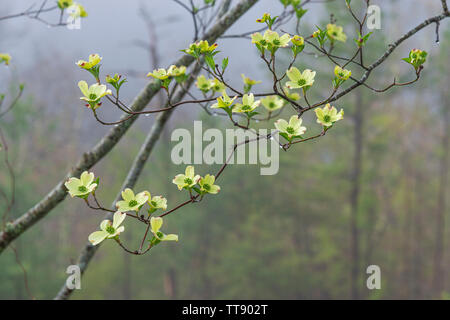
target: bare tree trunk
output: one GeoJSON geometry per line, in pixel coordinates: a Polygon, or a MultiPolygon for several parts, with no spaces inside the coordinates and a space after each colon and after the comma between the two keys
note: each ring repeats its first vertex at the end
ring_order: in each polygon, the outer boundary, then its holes
{"type": "Polygon", "coordinates": [[[438,198],[437,211],[436,209],[435,247],[433,273],[432,293],[437,299],[444,289],[445,273],[443,269],[443,261],[445,246],[444,248],[445,242],[444,236],[445,228],[445,217],[447,192],[448,170],[449,153],[450,121],[450,114],[449,107],[445,105],[444,112],[444,130],[441,144],[443,153],[440,160],[439,177],[438,198]]]}
{"type": "Polygon", "coordinates": [[[354,119],[354,147],[353,166],[351,176],[352,187],[350,195],[351,213],[350,223],[351,235],[351,299],[359,299],[360,272],[359,243],[358,216],[358,206],[360,190],[360,180],[362,160],[363,137],[362,137],[364,114],[362,91],[356,91],[356,101],[354,119]]]}
{"type": "Polygon", "coordinates": [[[165,272],[164,277],[164,287],[165,295],[170,299],[177,299],[177,292],[176,287],[177,289],[176,280],[176,272],[174,268],[171,267],[165,272]]]}

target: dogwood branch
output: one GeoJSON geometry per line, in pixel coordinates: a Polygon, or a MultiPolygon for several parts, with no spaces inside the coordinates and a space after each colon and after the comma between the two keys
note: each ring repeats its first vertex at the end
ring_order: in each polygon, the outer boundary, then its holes
{"type": "MultiPolygon", "coordinates": [[[[44,217],[65,198],[67,194],[64,185],[64,183],[68,177],[78,176],[84,171],[89,169],[104,157],[118,142],[139,116],[135,115],[112,129],[101,139],[93,149],[85,153],[76,165],[66,176],[67,177],[62,180],[36,205],[6,227],[0,234],[0,255],[10,243],[38,221],[44,217]]],[[[242,0],[225,15],[212,26],[205,34],[204,39],[213,42],[219,37],[236,21],[254,5],[259,0],[242,0]]],[[[142,111],[152,98],[157,94],[161,87],[160,81],[152,81],[147,85],[135,99],[130,108],[134,111],[142,111]]],[[[193,57],[185,55],[173,64],[178,65],[183,65],[188,66],[194,61],[193,57]]],[[[124,115],[121,117],[126,117],[129,115],[124,115]]]]}

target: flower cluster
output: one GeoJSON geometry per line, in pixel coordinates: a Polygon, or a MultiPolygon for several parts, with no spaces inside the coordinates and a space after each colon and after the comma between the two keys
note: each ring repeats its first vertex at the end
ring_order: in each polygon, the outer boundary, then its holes
{"type": "Polygon", "coordinates": [[[162,81],[162,87],[166,88],[167,89],[173,79],[174,79],[179,83],[180,83],[186,80],[187,76],[186,75],[186,67],[184,66],[180,66],[178,67],[174,65],[171,65],[167,70],[163,68],[153,70],[153,72],[149,72],[146,77],[152,77],[156,79],[158,79],[162,81]]]}
{"type": "Polygon", "coordinates": [[[288,123],[285,119],[280,119],[275,122],[275,126],[279,131],[281,136],[285,138],[286,140],[291,141],[295,138],[301,138],[301,135],[305,133],[306,129],[306,127],[301,126],[302,122],[302,118],[301,120],[297,115],[292,115],[288,123]]]}
{"type": "Polygon", "coordinates": [[[284,106],[285,102],[285,100],[284,100],[279,97],[275,95],[271,95],[273,96],[269,96],[262,99],[261,100],[262,105],[270,112],[280,109],[284,106]]]}
{"type": "Polygon", "coordinates": [[[330,40],[333,44],[335,41],[346,42],[347,38],[347,36],[344,32],[342,26],[339,26],[335,24],[328,24],[325,30],[318,27],[318,30],[315,31],[312,36],[317,39],[320,45],[323,46],[326,41],[330,40]]]}
{"type": "Polygon", "coordinates": [[[225,90],[222,95],[222,96],[217,98],[217,103],[214,104],[210,107],[214,109],[216,108],[223,109],[229,114],[231,113],[233,104],[234,102],[237,97],[230,98],[227,94],[225,90]]]}
{"type": "Polygon", "coordinates": [[[336,122],[339,120],[343,119],[344,113],[343,109],[342,109],[338,112],[336,108],[328,103],[324,108],[316,108],[315,111],[317,118],[317,123],[322,124],[325,128],[329,128],[330,127],[336,122]]]}
{"type": "Polygon", "coordinates": [[[194,57],[197,59],[203,54],[213,54],[218,45],[217,43],[210,45],[207,40],[202,40],[191,44],[190,45],[188,49],[181,50],[181,51],[194,57]]]}
{"type": "Polygon", "coordinates": [[[87,198],[90,193],[94,192],[98,184],[98,179],[94,182],[95,176],[91,171],[91,173],[84,171],[79,178],[72,177],[68,179],[65,183],[65,187],[66,187],[71,197],[87,198]]]}
{"type": "MultiPolygon", "coordinates": [[[[310,38],[286,33],[280,34],[275,30],[277,18],[265,13],[257,22],[266,24],[269,29],[251,34],[251,42],[255,45],[274,76],[273,91],[266,94],[256,94],[251,92],[253,86],[261,82],[240,74],[245,87],[242,92],[234,88],[225,81],[224,73],[228,63],[228,58],[223,59],[221,68],[215,62],[218,44],[203,40],[190,44],[188,48],[182,51],[198,60],[203,59],[208,68],[203,67],[210,75],[198,75],[195,84],[205,97],[199,103],[212,103],[211,109],[223,109],[235,125],[249,130],[252,117],[257,114],[256,109],[262,105],[268,112],[267,120],[271,118],[273,112],[280,110],[288,103],[292,104],[297,113],[286,119],[278,119],[273,124],[279,133],[288,143],[280,146],[285,147],[295,143],[313,139],[323,135],[338,121],[343,119],[344,112],[329,104],[340,85],[351,78],[352,72],[344,68],[349,64],[334,67],[333,92],[331,97],[318,103],[310,104],[307,98],[307,92],[315,83],[316,71],[306,68],[300,70],[294,66],[297,55],[303,51],[310,38]],[[293,54],[293,59],[285,73],[278,77],[279,72],[275,70],[275,54],[278,49],[290,47],[293,54]],[[301,117],[304,112],[313,109],[316,116],[315,120],[320,126],[321,132],[304,138],[307,129],[301,117]],[[301,99],[302,92],[306,107],[295,102],[301,99]],[[239,120],[247,116],[246,127],[239,120]],[[230,97],[227,93],[228,88],[236,94],[230,97]]],[[[121,194],[122,198],[116,204],[117,211],[107,210],[114,214],[111,220],[101,221],[100,230],[89,235],[89,240],[94,246],[106,239],[114,239],[120,243],[119,236],[126,229],[122,225],[127,215],[147,224],[153,237],[150,241],[150,247],[162,241],[178,241],[178,236],[174,234],[164,234],[161,230],[163,223],[162,217],[188,203],[200,201],[206,194],[216,194],[220,192],[220,186],[216,185],[216,176],[209,174],[202,176],[195,174],[194,166],[187,166],[184,172],[176,175],[172,181],[180,191],[185,190],[189,192],[190,199],[173,209],[158,216],[151,215],[158,210],[167,210],[167,199],[160,195],[154,196],[147,190],[135,193],[131,188],[124,189],[121,194]],[[148,214],[146,217],[139,214],[144,207],[148,214]]],[[[83,95],[80,99],[86,102],[89,107],[94,110],[100,106],[102,98],[113,93],[99,79],[101,57],[97,54],[91,54],[87,61],[81,60],[77,62],[78,66],[94,75],[96,82],[90,86],[84,81],[80,81],[78,85],[83,95]]],[[[99,207],[93,209],[103,209],[97,200],[95,192],[99,184],[99,179],[95,179],[94,174],[86,171],[78,178],[72,177],[65,184],[69,194],[73,197],[83,198],[90,206],[88,199],[91,193],[99,207]]],[[[187,79],[185,66],[171,65],[168,69],[158,68],[146,75],[160,81],[170,97],[169,86],[174,78],[179,84],[187,79]]],[[[319,28],[312,35],[319,43],[323,50],[325,41],[330,41],[331,47],[338,42],[346,42],[347,36],[342,27],[330,22],[324,29],[319,28]]],[[[404,60],[419,70],[427,58],[427,52],[415,49],[404,60]]],[[[126,80],[117,74],[105,78],[107,84],[115,88],[117,92],[116,101],[119,101],[119,89],[126,80]]],[[[300,0],[280,0],[284,5],[293,7],[298,19],[307,11],[302,9],[300,0]]],[[[63,10],[73,4],[72,0],[58,0],[58,6],[63,10]]],[[[369,37],[370,33],[355,39],[360,49],[369,37]]],[[[0,62],[9,63],[10,55],[0,54],[0,62]]],[[[204,0],[206,4],[213,4],[215,0],[204,0]]],[[[193,101],[182,101],[188,103],[193,101]]]]}
{"type": "MultiPolygon", "coordinates": [[[[306,132],[307,128],[302,125],[302,119],[296,115],[292,115],[288,123],[286,120],[282,119],[277,120],[274,124],[280,135],[288,141],[291,142],[295,139],[299,138],[302,139],[302,135],[306,132]]],[[[342,119],[343,119],[344,111],[341,109],[338,113],[337,109],[329,104],[325,104],[327,105],[323,108],[316,108],[315,111],[317,119],[316,118],[317,123],[321,124],[326,132],[334,123],[342,119]]]]}
{"type": "Polygon", "coordinates": [[[0,53],[0,63],[5,63],[5,65],[9,65],[11,58],[11,56],[7,53],[0,53]]]}
{"type": "Polygon", "coordinates": [[[342,26],[338,26],[335,24],[328,24],[327,27],[327,35],[331,41],[337,41],[346,42],[347,38],[346,34],[344,33],[343,28],[342,26]]]}
{"type": "Polygon", "coordinates": [[[302,88],[305,90],[309,89],[313,84],[315,80],[314,80],[316,73],[315,71],[311,71],[310,69],[306,69],[302,72],[300,72],[300,70],[295,67],[291,67],[286,73],[286,74],[290,80],[286,84],[287,88],[291,89],[295,89],[302,88]]]}
{"type": "Polygon", "coordinates": [[[341,84],[347,80],[348,80],[351,75],[351,71],[349,70],[344,69],[338,66],[336,66],[334,70],[335,77],[333,80],[333,84],[335,88],[338,88],[341,84]]]}
{"type": "Polygon", "coordinates": [[[57,2],[57,6],[62,10],[63,10],[71,8],[75,9],[69,14],[74,18],[83,18],[88,16],[88,14],[85,9],[82,5],[72,0],[58,0],[57,2]]]}
{"type": "Polygon", "coordinates": [[[125,230],[125,226],[120,226],[126,217],[126,214],[119,211],[114,213],[112,222],[106,219],[101,222],[100,227],[100,231],[96,231],[90,234],[88,238],[89,242],[93,245],[97,245],[106,239],[112,239],[117,237],[125,230]]]}
{"type": "MultiPolygon", "coordinates": [[[[112,221],[108,220],[103,220],[100,225],[100,231],[96,231],[90,234],[88,238],[93,245],[97,245],[106,239],[119,239],[119,235],[126,229],[121,225],[129,211],[135,211],[137,216],[142,207],[147,203],[149,207],[147,211],[149,216],[159,209],[163,210],[167,210],[167,199],[162,196],[151,196],[150,191],[145,191],[135,194],[130,188],[126,188],[122,193],[122,199],[116,203],[117,211],[114,213],[112,221]]],[[[72,177],[65,183],[68,193],[73,197],[78,197],[87,201],[89,194],[93,193],[95,198],[95,191],[99,183],[99,179],[94,180],[95,178],[94,174],[86,171],[81,174],[80,178],[72,177]]],[[[166,235],[159,231],[162,225],[162,217],[151,217],[150,222],[151,230],[155,237],[151,241],[151,245],[155,245],[162,241],[178,241],[178,236],[173,234],[166,235]]],[[[211,178],[208,174],[206,177],[199,180],[200,190],[206,190],[205,185],[209,183],[212,187],[214,181],[211,182],[211,178]]]]}
{"type": "MultiPolygon", "coordinates": [[[[86,101],[86,106],[89,107],[93,110],[97,109],[102,104],[100,100],[107,95],[112,95],[111,90],[105,85],[100,83],[100,70],[102,58],[99,54],[90,54],[87,61],[85,60],[79,60],[76,64],[82,69],[87,71],[93,75],[97,82],[89,86],[88,86],[87,82],[83,80],[78,82],[78,85],[83,95],[80,99],[86,101]]],[[[121,87],[127,80],[120,75],[116,74],[112,77],[108,75],[105,78],[106,83],[110,84],[114,88],[116,92],[117,98],[119,95],[119,91],[121,87]]]]}
{"type": "Polygon", "coordinates": [[[408,58],[401,59],[403,60],[410,64],[417,70],[426,62],[426,60],[428,53],[425,51],[417,49],[412,49],[414,50],[411,50],[408,58]]]}
{"type": "Polygon", "coordinates": [[[94,110],[101,106],[101,102],[100,101],[104,96],[112,94],[111,90],[107,89],[106,85],[96,83],[89,86],[86,81],[82,80],[83,81],[79,81],[78,85],[81,91],[84,96],[79,99],[83,100],[87,102],[86,106],[87,106],[94,110]]]}
{"type": "Polygon", "coordinates": [[[245,74],[241,74],[241,77],[244,83],[244,92],[247,93],[251,90],[254,85],[257,84],[262,83],[262,81],[256,80],[254,80],[250,78],[245,76],[245,74]]]}
{"type": "Polygon", "coordinates": [[[177,186],[180,191],[184,189],[189,191],[193,190],[197,192],[198,194],[203,196],[207,193],[213,194],[217,194],[220,190],[220,186],[214,184],[215,180],[215,176],[207,174],[204,178],[199,175],[195,175],[195,170],[193,166],[187,166],[184,174],[180,174],[176,175],[172,182],[177,185],[177,186]]]}
{"type": "Polygon", "coordinates": [[[275,31],[269,29],[265,31],[264,35],[258,32],[251,34],[252,41],[263,55],[266,49],[273,54],[279,48],[288,46],[291,40],[290,34],[285,34],[281,36],[275,31]]]}
{"type": "Polygon", "coordinates": [[[88,70],[96,66],[101,62],[102,58],[97,54],[92,54],[88,56],[88,61],[83,60],[79,60],[76,64],[80,67],[84,69],[88,70]]]}
{"type": "Polygon", "coordinates": [[[224,92],[226,88],[224,84],[216,78],[212,79],[208,79],[203,75],[201,75],[197,77],[196,85],[198,89],[202,91],[204,93],[206,93],[212,90],[214,92],[224,92]]]}

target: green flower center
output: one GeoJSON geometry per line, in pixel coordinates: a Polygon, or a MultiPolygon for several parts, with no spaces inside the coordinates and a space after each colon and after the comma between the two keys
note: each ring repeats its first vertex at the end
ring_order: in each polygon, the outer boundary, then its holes
{"type": "Polygon", "coordinates": [[[209,85],[205,83],[206,84],[201,85],[203,86],[201,87],[206,89],[208,86],[209,85]]]}
{"type": "Polygon", "coordinates": [[[203,187],[206,191],[209,191],[211,188],[209,184],[204,184],[203,187]]]}
{"type": "Polygon", "coordinates": [[[270,102],[269,104],[269,108],[272,108],[270,109],[275,108],[275,103],[274,102],[270,102]]]}
{"type": "Polygon", "coordinates": [[[193,181],[191,181],[193,180],[189,178],[185,178],[184,181],[186,184],[191,185],[193,181]]]}
{"type": "Polygon", "coordinates": [[[277,39],[275,39],[274,41],[273,39],[273,44],[277,46],[280,45],[281,42],[277,39]]]}
{"type": "Polygon", "coordinates": [[[114,234],[115,232],[115,228],[111,226],[107,226],[109,227],[106,227],[106,232],[108,232],[110,234],[114,234]]]}
{"type": "Polygon", "coordinates": [[[158,206],[156,205],[158,204],[154,201],[151,201],[151,205],[154,207],[158,206]]]}
{"type": "Polygon", "coordinates": [[[242,110],[249,110],[252,108],[248,105],[244,105],[242,108],[242,110]]]}
{"type": "Polygon", "coordinates": [[[136,200],[131,200],[129,203],[129,207],[133,207],[139,204],[138,203],[136,200]]]}
{"type": "Polygon", "coordinates": [[[298,81],[298,85],[300,86],[304,86],[306,84],[306,80],[305,79],[301,79],[298,81]]]}
{"type": "Polygon", "coordinates": [[[343,72],[339,72],[341,73],[338,73],[338,76],[342,78],[345,76],[343,72]]]}
{"type": "Polygon", "coordinates": [[[81,192],[86,192],[87,190],[88,189],[84,186],[81,186],[77,189],[81,192]]]}
{"type": "Polygon", "coordinates": [[[93,93],[89,95],[89,99],[92,100],[96,100],[97,99],[97,95],[93,93]]]}
{"type": "Polygon", "coordinates": [[[323,118],[324,122],[330,122],[331,118],[329,115],[325,115],[323,118]]]}
{"type": "Polygon", "coordinates": [[[268,43],[264,40],[262,40],[261,39],[260,44],[264,46],[265,45],[268,43]]]}
{"type": "Polygon", "coordinates": [[[334,36],[337,36],[339,34],[336,32],[332,32],[333,37],[334,36]]]}
{"type": "Polygon", "coordinates": [[[286,133],[287,132],[290,134],[294,134],[295,130],[291,127],[287,127],[286,129],[286,133]]]}

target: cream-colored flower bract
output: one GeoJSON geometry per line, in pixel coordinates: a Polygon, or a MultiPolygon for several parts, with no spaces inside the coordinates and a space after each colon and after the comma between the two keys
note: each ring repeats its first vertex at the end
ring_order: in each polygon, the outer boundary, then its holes
{"type": "Polygon", "coordinates": [[[298,35],[295,35],[295,36],[291,38],[291,42],[295,45],[297,46],[301,46],[304,45],[304,38],[298,35]]]}
{"type": "Polygon", "coordinates": [[[347,38],[346,34],[343,32],[343,28],[342,26],[338,26],[334,24],[328,24],[327,27],[327,35],[332,41],[335,40],[343,42],[346,42],[347,38]]]}
{"type": "Polygon", "coordinates": [[[84,171],[81,175],[79,179],[74,177],[72,177],[64,184],[68,191],[71,197],[85,197],[96,189],[98,183],[94,183],[94,179],[95,177],[93,172],[89,173],[88,171],[84,171]]]}
{"type": "Polygon", "coordinates": [[[309,69],[305,69],[302,74],[296,67],[291,67],[286,73],[290,81],[286,82],[286,86],[290,89],[304,88],[306,89],[313,85],[316,72],[309,69]]]}
{"type": "Polygon", "coordinates": [[[64,9],[66,9],[73,5],[73,0],[58,0],[57,3],[58,7],[63,10],[64,9]]]}
{"type": "Polygon", "coordinates": [[[277,96],[276,95],[272,95],[262,99],[261,100],[262,105],[270,112],[280,109],[284,106],[285,101],[277,96]]]}
{"type": "Polygon", "coordinates": [[[220,186],[216,185],[214,185],[215,179],[215,177],[216,176],[207,174],[205,177],[201,178],[198,183],[200,187],[200,191],[204,194],[205,193],[217,194],[220,190],[220,186]]]}
{"type": "Polygon", "coordinates": [[[290,34],[285,34],[281,36],[275,31],[269,29],[265,31],[264,35],[262,35],[258,32],[251,35],[252,43],[256,44],[260,50],[263,49],[267,49],[270,51],[275,52],[278,48],[283,47],[287,47],[292,38],[288,35],[290,34]]]}
{"type": "Polygon", "coordinates": [[[292,138],[301,136],[307,130],[306,127],[301,126],[303,120],[296,115],[292,115],[288,123],[286,120],[282,119],[277,120],[274,124],[276,128],[280,131],[280,134],[288,140],[292,140],[292,138]]]}
{"type": "Polygon", "coordinates": [[[149,194],[148,191],[144,191],[139,193],[135,195],[133,191],[129,188],[127,188],[123,191],[122,192],[122,196],[123,200],[117,202],[116,206],[119,211],[124,212],[130,211],[134,211],[138,212],[142,206],[143,205],[147,202],[149,198],[147,194],[149,194]]]}
{"type": "Polygon", "coordinates": [[[125,230],[125,226],[120,226],[126,217],[126,214],[119,211],[114,213],[113,219],[113,223],[109,220],[103,220],[100,225],[101,231],[96,231],[90,234],[88,238],[89,242],[93,245],[97,245],[106,239],[111,239],[116,237],[125,230]]]}
{"type": "Polygon", "coordinates": [[[317,123],[321,124],[325,127],[330,127],[337,121],[343,119],[344,112],[342,108],[339,112],[338,112],[336,108],[334,106],[330,106],[330,104],[325,104],[327,105],[323,108],[316,108],[315,111],[317,118],[317,123]]]}
{"type": "Polygon", "coordinates": [[[293,92],[291,93],[289,89],[285,86],[282,88],[285,96],[291,100],[296,101],[300,99],[301,97],[299,93],[293,92]]]}
{"type": "Polygon", "coordinates": [[[216,43],[210,45],[207,40],[201,40],[198,44],[198,48],[200,49],[201,53],[211,53],[217,48],[218,44],[216,43]]]}
{"type": "Polygon", "coordinates": [[[69,13],[71,17],[72,17],[75,19],[80,18],[84,18],[88,16],[88,14],[85,9],[81,4],[75,2],[74,4],[73,2],[73,6],[74,7],[70,6],[75,9],[73,11],[69,13]]]}
{"type": "Polygon", "coordinates": [[[163,223],[163,219],[160,217],[153,217],[150,219],[151,231],[157,240],[162,241],[178,241],[178,235],[174,234],[169,234],[167,235],[161,232],[160,229],[162,227],[163,223]]]}
{"type": "Polygon", "coordinates": [[[252,86],[256,84],[262,83],[262,81],[254,80],[250,78],[245,76],[245,74],[241,74],[242,79],[245,85],[247,85],[252,86]]]}
{"type": "Polygon", "coordinates": [[[269,49],[270,51],[270,48],[286,47],[288,46],[290,41],[291,41],[291,36],[290,38],[289,34],[285,34],[280,37],[278,33],[275,31],[270,30],[266,30],[265,35],[264,33],[264,38],[266,41],[269,49]]]}
{"type": "Polygon", "coordinates": [[[92,109],[97,109],[100,105],[100,99],[105,96],[107,95],[111,95],[112,93],[110,89],[107,89],[106,85],[98,84],[99,83],[92,84],[89,88],[87,82],[85,81],[79,81],[78,85],[80,89],[84,96],[79,99],[86,101],[89,105],[90,105],[92,109]]]}
{"type": "Polygon", "coordinates": [[[196,85],[198,89],[205,93],[212,89],[212,82],[203,75],[201,75],[197,77],[196,85]]]}
{"type": "Polygon", "coordinates": [[[5,63],[5,65],[9,65],[11,58],[11,56],[7,53],[0,53],[0,63],[5,63]]]}
{"type": "Polygon", "coordinates": [[[348,80],[351,75],[351,71],[346,69],[341,68],[340,66],[336,66],[334,70],[335,77],[333,80],[333,84],[335,89],[337,89],[341,84],[347,80],[348,80]]]}
{"type": "Polygon", "coordinates": [[[166,210],[167,208],[167,199],[161,196],[157,196],[151,197],[151,196],[150,192],[146,191],[144,191],[148,198],[148,200],[147,201],[150,207],[153,212],[157,210],[158,209],[166,210]]]}
{"type": "Polygon", "coordinates": [[[152,71],[154,72],[149,72],[147,75],[147,77],[152,77],[160,80],[164,80],[168,78],[169,78],[170,75],[165,69],[161,68],[160,69],[156,69],[152,71]]]}
{"type": "Polygon", "coordinates": [[[223,92],[226,88],[225,84],[218,80],[218,79],[215,78],[209,81],[212,83],[210,84],[211,88],[214,92],[223,92]]]}
{"type": "Polygon", "coordinates": [[[185,170],[185,174],[180,174],[176,175],[172,182],[177,185],[178,189],[181,190],[184,188],[189,189],[193,187],[197,183],[200,178],[200,176],[199,175],[195,175],[195,170],[193,166],[187,166],[185,170]]]}
{"type": "Polygon", "coordinates": [[[178,67],[174,65],[171,65],[167,71],[167,73],[169,76],[176,77],[183,75],[186,73],[186,68],[187,67],[183,66],[178,67]]]}
{"type": "Polygon", "coordinates": [[[202,40],[194,43],[190,44],[188,49],[180,50],[182,51],[197,58],[202,54],[214,54],[215,49],[219,46],[218,45],[217,43],[210,45],[207,40],[202,40]]]}
{"type": "Polygon", "coordinates": [[[217,103],[214,104],[210,107],[213,108],[220,108],[225,109],[230,107],[234,104],[233,103],[237,97],[230,98],[225,91],[224,91],[221,97],[217,98],[217,103]]]}
{"type": "Polygon", "coordinates": [[[90,55],[89,56],[88,61],[83,60],[79,60],[76,64],[80,67],[87,70],[91,69],[93,67],[98,65],[102,59],[98,54],[92,54],[90,55]]]}
{"type": "Polygon", "coordinates": [[[251,94],[245,94],[242,98],[242,103],[237,103],[233,109],[232,110],[233,112],[240,113],[244,113],[251,112],[257,108],[260,104],[261,102],[260,100],[256,101],[255,100],[253,93],[249,93],[251,94]]]}
{"type": "Polygon", "coordinates": [[[251,34],[252,43],[257,44],[261,46],[265,47],[267,43],[262,34],[258,32],[251,34]]]}

